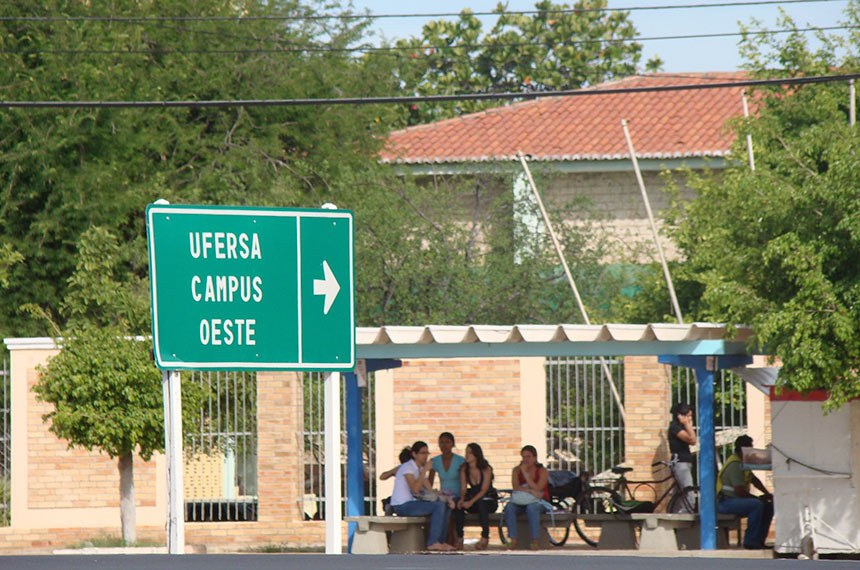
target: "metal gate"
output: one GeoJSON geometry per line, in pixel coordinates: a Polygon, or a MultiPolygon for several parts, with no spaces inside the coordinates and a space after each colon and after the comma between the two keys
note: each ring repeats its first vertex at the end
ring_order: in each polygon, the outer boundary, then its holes
{"type": "MultiPolygon", "coordinates": [[[[324,470],[325,462],[325,406],[323,373],[305,373],[303,380],[303,402],[304,420],[302,438],[303,443],[304,489],[302,504],[305,520],[325,520],[326,499],[324,470]]],[[[360,389],[362,400],[362,441],[364,476],[364,492],[365,514],[375,515],[377,508],[376,478],[373,472],[376,464],[375,403],[375,374],[368,373],[366,387],[360,389]]],[[[342,464],[341,493],[342,513],[345,514],[346,488],[346,466],[342,464]]],[[[346,418],[346,391],[341,389],[341,417],[346,418]]],[[[344,421],[342,423],[341,438],[341,448],[346,448],[347,434],[344,421]]]]}
{"type": "MultiPolygon", "coordinates": [[[[599,359],[591,358],[548,358],[546,362],[547,390],[547,444],[550,468],[580,471],[586,469],[596,476],[625,460],[624,437],[624,426],[599,359]]],[[[733,452],[732,445],[735,438],[746,430],[746,392],[744,380],[727,370],[722,370],[715,378],[715,432],[719,458],[722,462],[733,452]]],[[[672,367],[672,403],[687,402],[697,409],[697,393],[695,375],[691,368],[672,367]]],[[[605,358],[618,390],[624,400],[624,374],[623,359],[605,358]]]]}
{"type": "Polygon", "coordinates": [[[191,522],[242,521],[257,521],[257,443],[256,372],[202,372],[196,371],[191,373],[190,381],[200,383],[207,395],[195,423],[195,429],[185,435],[185,459],[184,468],[186,520],[191,522]]]}
{"type": "MultiPolygon", "coordinates": [[[[547,396],[547,447],[551,469],[573,470],[578,472],[584,469],[594,474],[602,473],[624,460],[624,427],[600,358],[561,358],[546,358],[547,396]]],[[[623,359],[603,358],[623,399],[624,374],[623,359]]]]}

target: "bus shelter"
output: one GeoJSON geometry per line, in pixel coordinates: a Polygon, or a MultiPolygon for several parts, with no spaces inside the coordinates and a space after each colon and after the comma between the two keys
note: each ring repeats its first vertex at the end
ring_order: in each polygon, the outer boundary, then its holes
{"type": "MultiPolygon", "coordinates": [[[[716,465],[714,411],[714,374],[719,370],[746,366],[753,361],[746,342],[753,332],[744,326],[730,329],[724,325],[708,323],[686,324],[527,325],[497,326],[486,325],[358,328],[356,332],[356,352],[359,364],[354,372],[343,374],[346,393],[347,469],[347,515],[364,515],[364,476],[361,440],[362,416],[360,401],[360,384],[365,373],[399,366],[401,359],[548,357],[657,356],[660,363],[692,368],[696,373],[698,401],[701,549],[716,550],[716,465]]],[[[326,381],[326,489],[339,491],[341,457],[340,440],[340,375],[332,372],[326,381]]],[[[326,551],[333,554],[341,551],[341,497],[328,497],[326,517],[326,551]]]]}

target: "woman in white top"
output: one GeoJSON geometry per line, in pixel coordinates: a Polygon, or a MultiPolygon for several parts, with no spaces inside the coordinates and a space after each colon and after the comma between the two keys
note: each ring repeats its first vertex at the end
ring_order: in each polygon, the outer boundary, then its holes
{"type": "Polygon", "coordinates": [[[428,445],[422,441],[416,441],[411,448],[412,459],[404,463],[399,467],[395,476],[394,488],[391,498],[391,505],[395,513],[400,516],[430,516],[430,526],[427,539],[427,549],[435,551],[447,551],[454,549],[444,542],[449,511],[448,505],[441,501],[429,501],[419,500],[415,498],[424,489],[431,490],[431,485],[427,478],[429,450],[428,445]]]}

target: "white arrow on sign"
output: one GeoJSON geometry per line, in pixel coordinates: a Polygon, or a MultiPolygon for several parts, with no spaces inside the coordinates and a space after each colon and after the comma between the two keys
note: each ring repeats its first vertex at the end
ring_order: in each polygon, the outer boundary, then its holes
{"type": "Polygon", "coordinates": [[[313,283],[314,287],[314,295],[324,295],[324,315],[328,313],[340,290],[340,286],[335,277],[326,260],[323,260],[324,279],[315,279],[313,283]]]}

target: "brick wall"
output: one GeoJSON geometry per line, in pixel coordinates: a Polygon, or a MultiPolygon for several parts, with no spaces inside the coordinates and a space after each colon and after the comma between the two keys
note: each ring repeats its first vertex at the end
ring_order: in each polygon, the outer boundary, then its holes
{"type": "MultiPolygon", "coordinates": [[[[540,440],[545,426],[545,381],[539,359],[454,359],[442,360],[405,361],[402,368],[385,373],[387,387],[378,386],[379,393],[391,390],[390,418],[376,420],[391,433],[377,433],[378,439],[388,441],[390,456],[380,457],[381,462],[395,461],[396,451],[418,439],[427,441],[436,453],[436,440],[441,430],[454,432],[460,453],[471,440],[480,443],[494,468],[499,486],[508,487],[511,468],[519,461],[518,452],[523,443],[532,443],[544,454],[545,442],[540,440]]],[[[47,409],[35,400],[29,388],[35,380],[35,367],[51,353],[25,358],[13,351],[13,528],[0,528],[0,552],[7,553],[57,549],[105,535],[120,536],[117,463],[97,453],[69,450],[50,433],[40,419],[47,409]],[[21,377],[27,378],[26,386],[14,384],[21,377]]],[[[301,377],[293,373],[259,373],[258,378],[258,456],[259,520],[255,522],[186,524],[186,543],[205,547],[210,552],[239,551],[267,545],[322,546],[325,540],[324,522],[304,520],[299,501],[302,496],[302,443],[303,413],[301,377]]],[[[667,457],[666,440],[670,403],[668,368],[656,362],[656,357],[626,357],[625,362],[625,386],[627,417],[626,440],[627,459],[638,479],[650,479],[650,462],[667,457]]],[[[166,476],[160,456],[147,463],[136,461],[135,474],[138,505],[138,538],[164,543],[166,504],[166,476]]]]}
{"type": "MultiPolygon", "coordinates": [[[[403,367],[394,371],[394,448],[398,450],[418,440],[426,441],[430,445],[431,457],[439,453],[437,442],[439,432],[448,431],[454,433],[457,445],[456,452],[462,455],[468,443],[475,442],[480,444],[497,477],[507,484],[510,471],[516,463],[522,443],[520,399],[520,363],[518,359],[491,360],[437,360],[405,361],[403,367]]],[[[538,417],[534,421],[545,422],[544,418],[538,417]]]]}
{"type": "MultiPolygon", "coordinates": [[[[37,401],[32,388],[38,380],[38,373],[34,369],[27,376],[28,392],[28,423],[27,438],[28,461],[27,482],[30,509],[47,509],[87,507],[114,507],[119,509],[119,474],[116,460],[103,453],[92,453],[80,448],[68,449],[68,441],[59,439],[49,431],[49,424],[42,420],[42,416],[53,409],[53,405],[37,401]],[[68,489],[75,489],[76,493],[70,493],[68,489]]],[[[135,489],[135,500],[138,507],[155,505],[155,464],[136,457],[134,461],[135,489]]]]}
{"type": "MultiPolygon", "coordinates": [[[[627,417],[625,432],[625,465],[635,468],[628,475],[628,479],[644,481],[655,479],[651,466],[653,462],[669,458],[667,431],[670,420],[671,394],[670,389],[670,366],[659,364],[655,356],[629,356],[624,358],[625,380],[625,406],[627,417]]],[[[638,500],[654,500],[657,498],[649,495],[645,487],[635,494],[638,500]]],[[[655,485],[658,495],[666,488],[667,484],[655,485]]],[[[662,504],[660,510],[665,510],[667,504],[662,504]]],[[[660,478],[669,474],[665,472],[660,478]]]]}

